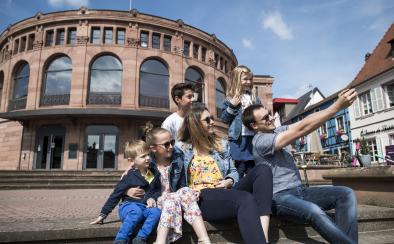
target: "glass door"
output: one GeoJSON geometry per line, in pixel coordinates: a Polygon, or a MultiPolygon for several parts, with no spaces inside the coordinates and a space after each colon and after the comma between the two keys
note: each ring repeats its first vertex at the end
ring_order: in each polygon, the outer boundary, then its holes
{"type": "Polygon", "coordinates": [[[43,169],[47,170],[54,169],[60,169],[62,168],[64,144],[65,130],[61,127],[41,127],[37,133],[36,153],[35,162],[35,169],[43,169]]]}
{"type": "Polygon", "coordinates": [[[86,133],[87,133],[86,138],[84,168],[87,169],[94,169],[98,170],[107,169],[114,169],[118,166],[116,165],[117,157],[117,128],[114,126],[88,126],[86,133]]]}

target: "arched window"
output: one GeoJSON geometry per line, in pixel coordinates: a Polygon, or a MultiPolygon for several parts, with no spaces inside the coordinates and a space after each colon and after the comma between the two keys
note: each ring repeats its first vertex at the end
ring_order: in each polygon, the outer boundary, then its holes
{"type": "Polygon", "coordinates": [[[26,107],[27,95],[28,91],[29,75],[30,71],[28,63],[24,62],[23,62],[18,65],[17,65],[13,75],[13,83],[14,85],[12,99],[10,102],[9,106],[9,110],[12,110],[23,109],[26,107]]]}
{"type": "Polygon", "coordinates": [[[41,105],[55,105],[68,104],[70,97],[71,82],[72,72],[72,63],[69,57],[63,56],[55,59],[50,62],[45,71],[44,79],[43,94],[41,98],[41,105]]]}
{"type": "Polygon", "coordinates": [[[90,73],[90,81],[88,101],[89,104],[120,104],[121,102],[122,71],[122,65],[119,59],[111,55],[104,55],[99,57],[92,63],[90,73]]]}
{"type": "Polygon", "coordinates": [[[142,63],[140,70],[139,96],[139,105],[144,106],[164,108],[169,108],[169,74],[168,69],[166,65],[160,61],[155,59],[150,59],[142,63]]]}
{"type": "Polygon", "coordinates": [[[196,92],[195,96],[196,101],[200,102],[204,102],[204,84],[203,75],[197,70],[194,68],[190,67],[186,70],[185,77],[185,83],[189,84],[193,84],[196,92]]]}
{"type": "Polygon", "coordinates": [[[4,77],[4,72],[2,71],[0,71],[0,110],[1,108],[1,102],[3,89],[4,77]]]}
{"type": "Polygon", "coordinates": [[[216,104],[217,117],[220,117],[221,115],[221,110],[223,105],[223,101],[224,101],[226,97],[225,90],[225,82],[222,78],[218,78],[220,79],[217,79],[215,84],[216,90],[215,94],[216,104]]]}

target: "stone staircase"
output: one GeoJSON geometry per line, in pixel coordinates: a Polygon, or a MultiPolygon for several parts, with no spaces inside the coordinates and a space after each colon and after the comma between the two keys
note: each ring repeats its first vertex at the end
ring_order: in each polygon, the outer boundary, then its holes
{"type": "Polygon", "coordinates": [[[113,188],[119,180],[123,171],[38,171],[0,171],[0,190],[30,189],[73,189],[98,188],[102,189],[107,188],[113,188]]]}

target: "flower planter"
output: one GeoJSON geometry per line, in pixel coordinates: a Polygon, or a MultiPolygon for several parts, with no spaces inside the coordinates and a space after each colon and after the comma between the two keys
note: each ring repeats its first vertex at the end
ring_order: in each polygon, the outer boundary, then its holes
{"type": "Polygon", "coordinates": [[[371,157],[370,155],[360,155],[360,158],[362,163],[364,167],[370,167],[371,165],[371,160],[372,162],[371,157]]]}

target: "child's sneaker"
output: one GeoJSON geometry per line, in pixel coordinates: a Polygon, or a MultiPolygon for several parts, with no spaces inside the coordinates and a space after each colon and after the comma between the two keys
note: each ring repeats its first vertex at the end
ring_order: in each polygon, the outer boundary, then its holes
{"type": "Polygon", "coordinates": [[[132,244],[147,244],[147,241],[144,239],[140,237],[136,237],[132,240],[132,244]]]}

